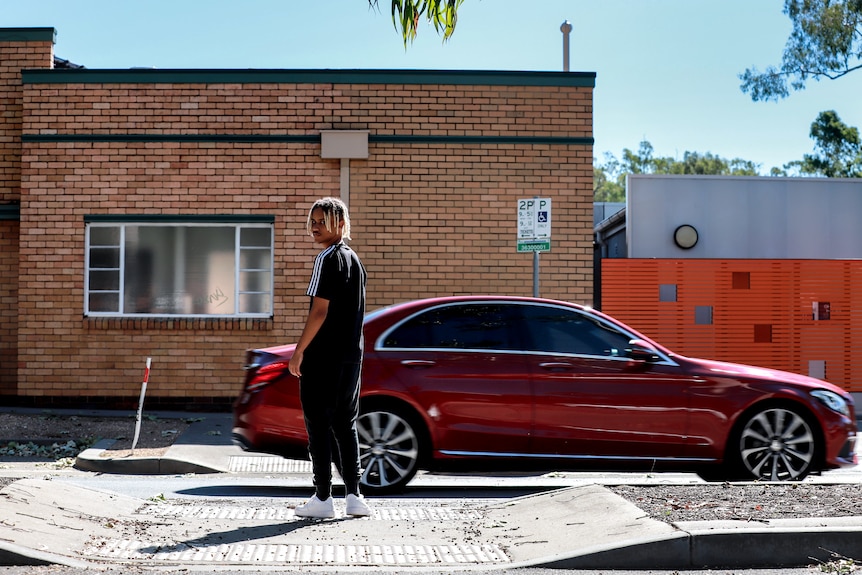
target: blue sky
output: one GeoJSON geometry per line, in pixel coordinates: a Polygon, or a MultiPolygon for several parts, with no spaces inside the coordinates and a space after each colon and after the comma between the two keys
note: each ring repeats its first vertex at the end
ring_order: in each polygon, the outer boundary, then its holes
{"type": "Polygon", "coordinates": [[[418,39],[406,49],[391,22],[388,0],[380,0],[380,11],[370,10],[366,0],[207,0],[31,0],[5,3],[0,16],[0,27],[53,27],[57,29],[56,55],[92,69],[140,67],[226,69],[241,68],[362,68],[511,70],[560,71],[563,65],[561,23],[571,21],[570,70],[596,72],[594,120],[595,154],[601,161],[607,151],[620,158],[623,147],[636,150],[641,140],[649,140],[657,155],[681,158],[685,151],[708,152],[730,159],[740,158],[758,163],[762,173],[814,151],[808,130],[820,111],[834,109],[845,123],[862,130],[862,70],[837,81],[810,82],[807,88],[779,102],[754,102],[739,90],[738,75],[748,67],[778,65],[790,30],[790,21],[782,12],[783,0],[465,0],[454,37],[444,44],[430,25],[422,24],[418,39]]]}

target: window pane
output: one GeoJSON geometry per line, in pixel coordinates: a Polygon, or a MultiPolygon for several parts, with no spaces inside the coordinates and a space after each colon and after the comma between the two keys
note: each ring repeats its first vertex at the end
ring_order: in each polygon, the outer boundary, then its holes
{"type": "Polygon", "coordinates": [[[90,246],[119,246],[120,242],[120,227],[106,227],[92,226],[89,228],[90,232],[90,246]]]}
{"type": "Polygon", "coordinates": [[[125,304],[129,313],[186,314],[234,314],[235,270],[234,255],[235,227],[128,226],[126,232],[125,304]]]}
{"type": "Polygon", "coordinates": [[[95,291],[117,291],[120,289],[119,274],[115,271],[91,271],[89,277],[89,289],[95,291]]]}
{"type": "Polygon", "coordinates": [[[187,266],[185,282],[185,291],[192,296],[192,314],[235,314],[237,305],[234,300],[236,289],[235,227],[195,227],[189,229],[186,251],[187,266]]]}
{"type": "Polygon", "coordinates": [[[271,251],[268,249],[244,249],[240,251],[240,266],[241,270],[269,270],[271,263],[271,251]]]}
{"type": "Polygon", "coordinates": [[[271,243],[272,233],[271,228],[249,228],[247,227],[240,230],[240,247],[271,247],[271,243]]]}
{"type": "Polygon", "coordinates": [[[119,293],[89,293],[88,307],[90,312],[119,312],[119,293]]]}
{"type": "Polygon", "coordinates": [[[241,294],[239,297],[239,313],[256,314],[272,314],[271,303],[271,298],[269,294],[241,294]]]}
{"type": "Polygon", "coordinates": [[[124,308],[124,313],[152,313],[154,304],[153,299],[153,252],[140,246],[136,243],[127,241],[125,256],[124,281],[125,279],[124,308]]]}
{"type": "Polygon", "coordinates": [[[454,305],[429,311],[407,322],[390,335],[385,342],[385,347],[513,350],[519,349],[518,322],[512,306],[496,305],[454,305]]]}
{"type": "Polygon", "coordinates": [[[120,266],[120,252],[119,248],[90,248],[90,268],[109,268],[118,269],[120,266]]]}
{"type": "Polygon", "coordinates": [[[271,287],[271,274],[268,272],[244,272],[240,274],[240,292],[269,292],[271,287]]]}
{"type": "Polygon", "coordinates": [[[570,310],[545,306],[525,306],[524,311],[531,339],[529,349],[535,351],[602,356],[623,356],[630,340],[628,335],[620,332],[605,324],[583,314],[570,310]]]}

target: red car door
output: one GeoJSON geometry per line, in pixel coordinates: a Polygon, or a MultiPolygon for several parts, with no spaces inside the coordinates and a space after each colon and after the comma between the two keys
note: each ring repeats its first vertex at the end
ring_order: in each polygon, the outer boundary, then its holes
{"type": "Polygon", "coordinates": [[[385,369],[421,407],[428,420],[435,451],[445,456],[523,453],[527,450],[532,419],[529,366],[520,350],[521,339],[512,316],[512,305],[470,303],[446,305],[431,309],[407,319],[382,338],[375,354],[385,369]]]}
{"type": "Polygon", "coordinates": [[[656,362],[634,361],[624,356],[632,336],[599,319],[576,310],[550,306],[524,306],[525,322],[531,335],[533,353],[530,357],[534,403],[533,416],[534,425],[531,449],[534,453],[585,459],[648,459],[683,456],[686,452],[690,401],[689,386],[692,380],[668,359],[656,362]]]}

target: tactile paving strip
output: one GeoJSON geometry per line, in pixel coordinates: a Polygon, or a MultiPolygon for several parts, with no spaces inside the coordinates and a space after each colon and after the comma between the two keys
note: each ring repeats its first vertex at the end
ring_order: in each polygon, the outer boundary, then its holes
{"type": "Polygon", "coordinates": [[[285,459],[280,457],[266,456],[231,456],[229,462],[229,471],[235,473],[312,473],[311,463],[309,461],[285,459]]]}
{"type": "Polygon", "coordinates": [[[184,544],[166,548],[140,541],[127,539],[96,540],[84,550],[84,555],[96,558],[177,562],[208,562],[246,564],[348,565],[442,565],[465,564],[500,564],[509,562],[507,555],[496,545],[381,545],[243,544],[239,543],[192,547],[184,544]]]}
{"type": "MultiPolygon", "coordinates": [[[[176,505],[167,503],[147,504],[139,512],[143,514],[174,518],[195,519],[260,520],[288,520],[296,518],[292,509],[285,506],[268,506],[262,507],[219,505],[176,505]]],[[[466,509],[449,509],[438,507],[386,507],[382,508],[372,508],[370,519],[389,521],[457,521],[482,519],[481,513],[466,509]]]]}

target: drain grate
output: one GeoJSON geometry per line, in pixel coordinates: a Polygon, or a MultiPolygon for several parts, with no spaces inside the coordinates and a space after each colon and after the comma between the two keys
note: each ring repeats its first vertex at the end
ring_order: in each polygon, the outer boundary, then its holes
{"type": "Polygon", "coordinates": [[[282,544],[226,544],[193,547],[183,544],[167,547],[129,539],[96,540],[84,550],[84,554],[95,558],[176,562],[208,562],[254,564],[348,565],[442,565],[465,564],[499,564],[510,562],[508,556],[496,545],[392,545],[282,544]]]}
{"type": "Polygon", "coordinates": [[[271,456],[231,456],[229,462],[229,471],[235,473],[312,473],[311,462],[303,460],[294,460],[271,456]]]}
{"type": "MultiPolygon", "coordinates": [[[[177,505],[161,503],[147,505],[140,510],[142,514],[173,518],[212,520],[213,519],[232,520],[291,520],[295,518],[293,509],[286,506],[267,506],[261,507],[221,505],[177,505]]],[[[464,509],[448,509],[437,507],[373,507],[370,519],[386,521],[459,521],[480,519],[484,516],[477,511],[464,509]]]]}

